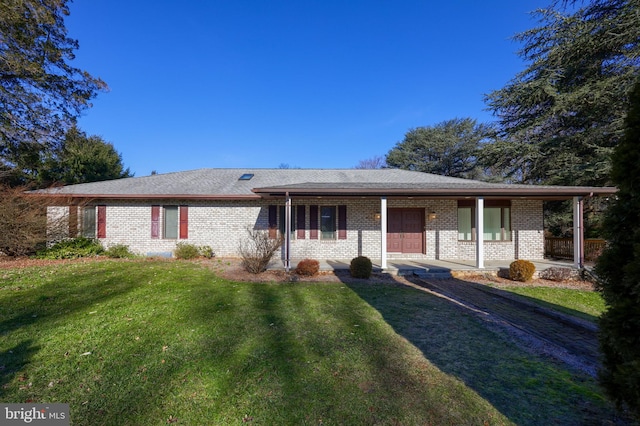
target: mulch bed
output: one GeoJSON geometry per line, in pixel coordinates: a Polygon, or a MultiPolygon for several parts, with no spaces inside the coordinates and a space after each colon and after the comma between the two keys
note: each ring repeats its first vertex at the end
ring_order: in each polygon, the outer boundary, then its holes
{"type": "MultiPolygon", "coordinates": [[[[349,270],[327,271],[320,271],[317,275],[310,277],[300,276],[293,272],[287,273],[283,270],[270,270],[257,274],[249,273],[243,269],[240,259],[234,258],[216,258],[212,259],[201,259],[193,261],[211,269],[219,276],[229,280],[247,282],[342,282],[346,283],[361,282],[403,283],[407,281],[403,277],[382,273],[374,273],[369,280],[350,277],[349,270]]],[[[498,287],[531,286],[566,288],[585,290],[595,290],[592,282],[580,280],[573,280],[555,281],[540,279],[534,279],[525,283],[514,281],[487,273],[478,273],[466,274],[457,278],[461,280],[498,287]]],[[[75,263],[86,263],[111,260],[105,257],[55,260],[27,258],[27,257],[15,258],[0,256],[0,269],[35,267],[70,264],[75,263]]],[[[162,258],[163,261],[176,261],[178,260],[162,258]]]]}

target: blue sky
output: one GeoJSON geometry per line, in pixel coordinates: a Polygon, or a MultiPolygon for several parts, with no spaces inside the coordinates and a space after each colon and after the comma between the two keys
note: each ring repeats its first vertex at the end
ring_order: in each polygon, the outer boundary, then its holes
{"type": "Polygon", "coordinates": [[[111,90],[100,94],[78,122],[81,129],[92,135],[99,135],[113,144],[136,176],[208,167],[271,168],[284,164],[305,168],[351,168],[363,159],[385,155],[411,128],[432,125],[448,119],[470,117],[484,123],[493,120],[483,101],[483,95],[501,88],[525,66],[516,54],[520,46],[510,37],[537,24],[529,12],[547,5],[545,0],[450,0],[446,2],[408,0],[220,1],[75,0],[66,23],[69,35],[81,43],[73,64],[106,81],[111,90]]]}

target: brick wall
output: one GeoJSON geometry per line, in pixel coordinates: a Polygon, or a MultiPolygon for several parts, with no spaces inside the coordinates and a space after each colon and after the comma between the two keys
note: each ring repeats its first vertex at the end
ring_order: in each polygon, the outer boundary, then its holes
{"type": "MultiPolygon", "coordinates": [[[[211,246],[217,256],[237,256],[239,243],[246,237],[246,227],[268,229],[268,205],[284,205],[284,200],[221,201],[155,200],[153,201],[105,201],[106,209],[106,238],[100,240],[107,247],[116,244],[127,244],[132,251],[142,255],[171,253],[178,242],[211,246]],[[151,238],[151,204],[156,205],[188,205],[188,239],[162,239],[164,209],[160,208],[160,238],[151,238]]],[[[305,238],[298,238],[296,231],[291,241],[291,258],[348,259],[361,255],[376,259],[380,259],[380,221],[374,217],[381,207],[380,200],[368,198],[336,199],[323,198],[319,199],[292,199],[293,211],[299,204],[306,205],[305,226],[305,238]],[[311,204],[321,206],[347,205],[347,239],[310,239],[310,227],[309,208],[311,204]]],[[[393,257],[451,260],[475,260],[475,243],[457,241],[457,200],[406,200],[388,199],[387,208],[422,208],[425,213],[425,231],[426,253],[414,255],[389,255],[393,257]],[[432,221],[428,219],[430,211],[437,215],[432,221]]],[[[534,260],[544,258],[544,244],[542,226],[542,202],[534,200],[513,200],[511,206],[512,228],[512,242],[485,242],[485,259],[492,260],[521,258],[534,260]]],[[[52,219],[69,213],[67,207],[50,207],[48,213],[52,219]]]]}

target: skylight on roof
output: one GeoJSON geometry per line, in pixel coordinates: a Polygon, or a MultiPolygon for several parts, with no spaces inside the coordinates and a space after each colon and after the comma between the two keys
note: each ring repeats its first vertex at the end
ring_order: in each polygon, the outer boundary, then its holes
{"type": "Polygon", "coordinates": [[[249,180],[255,175],[251,173],[246,173],[242,175],[241,175],[239,179],[240,180],[249,180]]]}

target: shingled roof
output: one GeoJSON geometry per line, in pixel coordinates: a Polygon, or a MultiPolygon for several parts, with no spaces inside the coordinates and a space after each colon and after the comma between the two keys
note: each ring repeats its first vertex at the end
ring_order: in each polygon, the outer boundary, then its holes
{"type": "Polygon", "coordinates": [[[288,194],[292,196],[404,196],[445,197],[470,196],[566,198],[576,196],[611,194],[615,192],[615,188],[564,186],[543,186],[498,184],[397,169],[210,169],[203,169],[65,186],[38,192],[76,198],[125,198],[238,199],[272,197],[288,194]]]}

